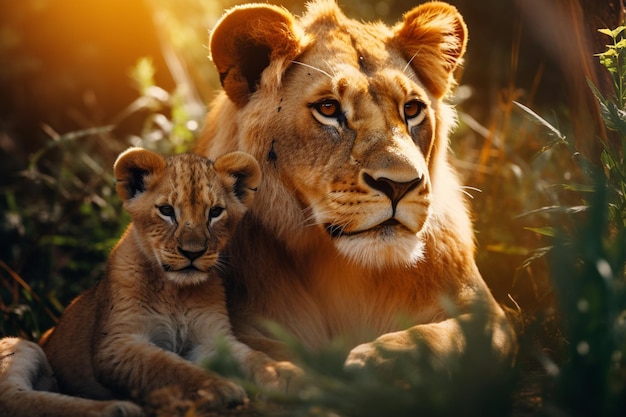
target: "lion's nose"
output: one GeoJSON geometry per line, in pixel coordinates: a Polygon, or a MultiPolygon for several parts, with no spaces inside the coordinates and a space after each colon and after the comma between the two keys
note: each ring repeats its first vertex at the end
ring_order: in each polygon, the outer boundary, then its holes
{"type": "Polygon", "coordinates": [[[423,177],[418,177],[405,182],[398,182],[388,178],[384,177],[375,178],[366,173],[363,173],[363,179],[368,186],[383,193],[391,200],[394,211],[397,204],[405,195],[419,186],[423,179],[423,177]]]}
{"type": "Polygon", "coordinates": [[[206,252],[206,248],[202,248],[201,250],[186,250],[179,246],[178,249],[179,253],[184,256],[191,261],[195,260],[201,256],[206,252]]]}

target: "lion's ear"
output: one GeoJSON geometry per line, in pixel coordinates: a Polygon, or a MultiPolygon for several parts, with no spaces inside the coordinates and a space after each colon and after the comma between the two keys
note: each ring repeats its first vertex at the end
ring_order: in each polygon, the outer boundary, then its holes
{"type": "Polygon", "coordinates": [[[166,166],[165,159],[160,155],[148,150],[140,148],[130,148],[119,155],[114,165],[114,173],[116,180],[116,190],[118,194],[123,201],[129,200],[138,194],[145,191],[145,177],[148,175],[158,174],[164,170],[166,166]]]}
{"type": "Polygon", "coordinates": [[[446,3],[434,1],[416,7],[404,15],[404,20],[396,26],[394,40],[397,47],[404,53],[421,80],[429,90],[438,98],[442,97],[448,90],[452,83],[453,72],[461,61],[467,45],[467,28],[462,17],[456,8],[446,3]]]}
{"type": "Polygon", "coordinates": [[[214,161],[214,166],[218,174],[222,175],[227,186],[231,187],[237,198],[246,206],[250,205],[261,179],[261,174],[260,167],[256,160],[249,154],[237,151],[219,157],[214,161]]]}
{"type": "Polygon", "coordinates": [[[263,71],[271,64],[276,64],[280,70],[284,70],[289,62],[297,56],[300,50],[299,38],[296,34],[295,19],[289,12],[278,6],[258,4],[249,4],[235,7],[231,9],[219,20],[211,34],[210,43],[211,57],[217,67],[222,85],[229,98],[239,107],[244,106],[248,101],[250,95],[256,90],[263,71]]]}

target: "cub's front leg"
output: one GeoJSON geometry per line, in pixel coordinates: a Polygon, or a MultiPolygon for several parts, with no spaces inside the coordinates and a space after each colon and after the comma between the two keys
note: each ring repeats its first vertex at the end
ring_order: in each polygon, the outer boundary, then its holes
{"type": "Polygon", "coordinates": [[[292,393],[297,391],[303,373],[301,369],[289,361],[278,361],[274,360],[264,353],[251,348],[237,339],[232,333],[231,327],[224,306],[223,311],[218,311],[197,321],[197,323],[212,323],[212,327],[204,325],[197,326],[193,329],[198,338],[197,344],[191,353],[189,359],[200,365],[205,359],[214,355],[215,351],[215,341],[217,337],[222,338],[226,345],[247,379],[251,380],[260,387],[269,390],[292,393]]]}
{"type": "Polygon", "coordinates": [[[128,396],[139,402],[144,403],[152,392],[158,389],[168,387],[178,387],[185,399],[192,400],[199,409],[212,409],[245,402],[246,394],[242,388],[234,383],[201,368],[175,354],[155,346],[142,336],[136,335],[123,338],[113,336],[102,342],[97,352],[95,360],[96,375],[99,380],[113,390],[128,396]]]}
{"type": "Polygon", "coordinates": [[[246,376],[262,388],[287,393],[296,393],[300,387],[303,374],[301,369],[289,361],[275,361],[264,353],[252,349],[246,345],[238,341],[233,337],[231,343],[231,350],[246,376]]]}

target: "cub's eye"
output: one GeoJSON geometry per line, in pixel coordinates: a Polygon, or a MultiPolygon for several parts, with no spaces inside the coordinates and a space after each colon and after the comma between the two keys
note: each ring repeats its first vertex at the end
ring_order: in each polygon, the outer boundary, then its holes
{"type": "Polygon", "coordinates": [[[168,217],[172,219],[175,219],[175,210],[172,206],[168,204],[164,204],[164,205],[157,206],[157,210],[158,209],[160,214],[166,217],[168,217]]]}
{"type": "Polygon", "coordinates": [[[312,107],[322,116],[330,118],[339,118],[343,116],[343,115],[340,103],[336,100],[332,99],[324,99],[312,105],[312,107]]]}
{"type": "Polygon", "coordinates": [[[216,207],[212,207],[209,211],[209,219],[214,219],[218,217],[224,212],[224,208],[219,206],[214,206],[216,207]]]}
{"type": "Polygon", "coordinates": [[[411,126],[415,126],[421,123],[424,119],[426,115],[425,109],[426,105],[422,102],[415,99],[411,100],[404,104],[404,114],[405,122],[411,126]]]}

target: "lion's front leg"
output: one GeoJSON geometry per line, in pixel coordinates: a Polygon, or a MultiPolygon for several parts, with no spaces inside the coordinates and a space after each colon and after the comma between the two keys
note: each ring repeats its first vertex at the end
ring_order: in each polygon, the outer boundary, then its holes
{"type": "MultiPolygon", "coordinates": [[[[393,366],[394,358],[404,354],[419,355],[424,348],[431,354],[434,361],[438,362],[452,355],[460,355],[466,351],[467,338],[460,323],[472,321],[477,317],[469,313],[435,323],[416,325],[406,330],[383,334],[373,341],[359,345],[351,350],[345,362],[346,369],[354,370],[369,366],[385,369],[393,366]]],[[[491,337],[491,348],[494,355],[502,362],[503,366],[511,364],[516,351],[516,339],[512,327],[503,312],[499,310],[484,322],[486,337],[491,337]]]]}

